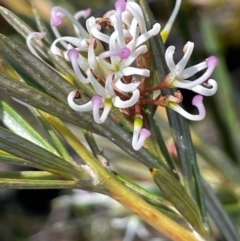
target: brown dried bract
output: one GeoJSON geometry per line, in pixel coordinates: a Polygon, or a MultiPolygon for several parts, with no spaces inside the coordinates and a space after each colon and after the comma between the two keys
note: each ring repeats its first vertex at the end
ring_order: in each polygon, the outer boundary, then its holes
{"type": "Polygon", "coordinates": [[[74,99],[81,99],[82,97],[79,91],[77,89],[75,93],[74,99]]]}
{"type": "Polygon", "coordinates": [[[107,18],[101,18],[97,20],[97,25],[98,23],[101,27],[112,28],[113,27],[111,21],[107,18]]]}
{"type": "Polygon", "coordinates": [[[160,96],[158,99],[154,100],[153,99],[153,104],[159,106],[166,107],[169,103],[170,102],[177,103],[177,104],[182,102],[183,98],[181,93],[180,91],[176,91],[174,94],[174,96],[172,95],[160,96]]]}

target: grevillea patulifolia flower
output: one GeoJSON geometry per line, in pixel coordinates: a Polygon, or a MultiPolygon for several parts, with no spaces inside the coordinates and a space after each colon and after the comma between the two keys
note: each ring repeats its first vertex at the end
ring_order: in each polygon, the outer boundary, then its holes
{"type": "MultiPolygon", "coordinates": [[[[70,62],[77,77],[82,84],[91,85],[95,93],[89,101],[80,105],[75,103],[75,100],[79,90],[74,90],[70,92],[67,99],[70,107],[76,111],[81,112],[86,112],[91,111],[95,122],[99,124],[103,123],[107,118],[112,107],[118,108],[132,119],[133,123],[133,130],[132,145],[133,149],[138,150],[143,146],[145,141],[151,134],[149,130],[144,127],[144,113],[145,105],[149,104],[171,108],[187,118],[191,120],[200,120],[204,118],[205,114],[205,110],[202,101],[202,95],[211,95],[215,93],[217,89],[217,82],[209,78],[217,64],[217,59],[212,56],[201,63],[191,67],[185,68],[193,50],[193,43],[188,42],[184,48],[184,56],[176,65],[173,59],[174,46],[170,46],[166,51],[165,57],[170,72],[165,79],[160,85],[151,87],[147,86],[147,81],[151,74],[149,69],[148,44],[149,39],[160,33],[160,23],[154,24],[151,29],[147,30],[143,12],[139,5],[135,2],[122,0],[115,1],[115,9],[108,12],[101,18],[89,17],[91,12],[90,9],[80,11],[73,15],[63,8],[58,6],[53,7],[51,14],[51,26],[56,39],[52,44],[50,49],[52,53],[63,57],[65,60],[70,62]],[[190,89],[201,95],[197,95],[191,102],[198,108],[199,115],[192,115],[183,110],[179,104],[182,100],[181,92],[177,91],[174,96],[161,96],[156,99],[147,99],[146,94],[152,90],[176,87],[190,89]],[[76,36],[62,36],[57,28],[62,22],[64,18],[68,18],[73,25],[76,36]],[[206,69],[202,76],[193,81],[188,78],[205,69],[206,69]],[[79,18],[86,18],[86,29],[78,22],[79,18]]],[[[181,0],[177,0],[175,7],[169,21],[161,33],[163,40],[166,41],[181,4],[181,0]]],[[[31,33],[27,39],[27,44],[32,53],[39,57],[32,45],[32,39],[34,38],[39,40],[44,37],[44,33],[31,33]]]]}

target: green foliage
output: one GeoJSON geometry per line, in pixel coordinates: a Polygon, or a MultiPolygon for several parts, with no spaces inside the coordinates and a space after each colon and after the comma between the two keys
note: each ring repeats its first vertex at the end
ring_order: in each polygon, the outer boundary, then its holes
{"type": "MultiPolygon", "coordinates": [[[[234,98],[231,93],[230,84],[225,82],[221,77],[221,73],[226,73],[226,69],[221,65],[216,75],[220,78],[225,103],[228,108],[220,104],[215,119],[222,118],[222,113],[226,111],[222,123],[225,131],[230,139],[231,150],[223,155],[218,151],[208,150],[204,142],[191,137],[189,124],[184,118],[174,111],[167,109],[168,120],[156,121],[158,115],[157,110],[149,106],[146,109],[146,117],[149,128],[153,134],[147,143],[146,147],[137,152],[132,149],[131,142],[132,123],[118,110],[114,109],[109,118],[101,125],[95,123],[90,113],[76,113],[67,105],[67,96],[70,91],[76,88],[81,89],[82,98],[78,103],[84,103],[90,99],[92,89],[83,85],[77,81],[73,71],[64,60],[51,54],[47,43],[35,41],[34,46],[46,61],[45,62],[31,54],[24,45],[11,38],[0,34],[1,63],[0,68],[0,117],[3,125],[0,129],[0,162],[15,165],[37,168],[39,171],[0,172],[0,188],[29,189],[74,188],[103,193],[114,198],[134,212],[138,207],[138,203],[145,202],[150,211],[166,213],[177,226],[176,219],[181,224],[186,223],[205,238],[213,238],[211,231],[212,227],[208,220],[210,215],[224,237],[228,240],[236,241],[240,239],[235,227],[212,190],[204,179],[204,173],[198,165],[196,153],[200,155],[207,162],[212,173],[217,173],[221,181],[227,179],[229,186],[239,187],[238,168],[239,156],[236,109],[231,109],[234,98]],[[112,158],[108,158],[100,149],[93,133],[110,140],[112,149],[116,144],[124,153],[124,159],[130,160],[132,158],[143,164],[146,170],[151,170],[154,182],[160,188],[156,193],[142,187],[129,178],[111,170],[111,165],[118,156],[117,150],[112,158]],[[175,144],[178,157],[177,162],[168,150],[165,136],[166,128],[170,129],[173,140],[175,144]],[[78,130],[83,131],[91,152],[86,148],[81,140],[68,128],[70,122],[78,130]],[[10,99],[14,98],[29,110],[27,119],[10,99]],[[128,198],[136,201],[130,204],[125,196],[120,196],[130,191],[134,195],[128,198]],[[44,131],[38,130],[28,121],[32,118],[44,131]],[[69,151],[69,147],[74,151],[74,155],[69,151]],[[218,163],[226,164],[227,169],[218,163]]],[[[156,84],[162,81],[168,73],[164,57],[164,46],[159,35],[150,40],[150,48],[151,70],[153,74],[151,81],[156,84]]],[[[31,28],[9,10],[0,7],[0,14],[25,38],[32,32],[31,28]]],[[[202,29],[209,44],[210,53],[217,41],[209,30],[208,23],[203,20],[202,29]]],[[[140,6],[144,9],[145,17],[149,28],[155,21],[146,1],[140,0],[140,6]]],[[[138,214],[153,226],[154,220],[146,215],[141,209],[138,214]]],[[[174,94],[174,90],[164,89],[162,95],[174,94]]],[[[37,12],[38,25],[46,29],[37,12]]],[[[169,231],[156,227],[170,238],[169,231]]],[[[184,228],[183,239],[190,232],[184,228]]],[[[161,219],[156,214],[156,221],[161,219]]],[[[129,170],[135,166],[127,166],[129,170]]],[[[170,224],[169,229],[175,230],[170,224]]],[[[192,240],[197,240],[193,234],[192,240]]]]}

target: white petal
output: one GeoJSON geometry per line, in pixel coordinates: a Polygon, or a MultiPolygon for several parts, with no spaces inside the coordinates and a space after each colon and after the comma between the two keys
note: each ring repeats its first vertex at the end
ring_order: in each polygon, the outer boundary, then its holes
{"type": "Polygon", "coordinates": [[[147,69],[143,69],[132,67],[127,67],[122,70],[122,74],[125,76],[135,75],[139,75],[147,77],[151,76],[150,75],[150,71],[147,69]]]}
{"type": "Polygon", "coordinates": [[[118,39],[119,44],[121,48],[125,47],[126,45],[123,32],[123,28],[122,15],[122,11],[120,10],[116,10],[117,22],[118,39]]]}
{"type": "MultiPolygon", "coordinates": [[[[54,26],[50,25],[54,34],[56,39],[57,39],[62,37],[59,32],[56,26],[55,28],[54,26]]],[[[67,48],[67,43],[64,41],[60,41],[60,43],[66,50],[67,48]]]]}
{"type": "Polygon", "coordinates": [[[74,101],[75,96],[76,92],[77,91],[71,91],[68,96],[67,99],[69,106],[76,111],[81,112],[91,111],[92,109],[92,101],[87,102],[86,104],[80,105],[76,104],[74,101]]]}
{"type": "Polygon", "coordinates": [[[133,131],[132,141],[132,145],[134,148],[137,144],[139,136],[140,131],[143,125],[143,123],[142,118],[137,118],[134,120],[133,131]]]}
{"type": "Polygon", "coordinates": [[[173,55],[175,52],[175,47],[173,46],[169,46],[166,50],[165,55],[165,59],[168,67],[170,71],[173,75],[175,75],[176,67],[176,65],[173,59],[173,55]]]}
{"type": "Polygon", "coordinates": [[[185,54],[184,55],[182,59],[178,62],[177,67],[177,71],[181,74],[186,66],[192,53],[194,47],[194,43],[189,41],[189,43],[188,41],[186,45],[185,45],[183,50],[185,54]]]}
{"type": "MultiPolygon", "coordinates": [[[[89,18],[88,17],[91,13],[91,9],[89,8],[85,10],[81,10],[79,11],[74,14],[74,18],[79,21],[80,18],[83,17],[85,19],[89,18]]],[[[74,24],[74,29],[77,36],[81,37],[81,34],[76,26],[74,24]]]]}
{"type": "Polygon", "coordinates": [[[137,151],[141,149],[145,141],[151,134],[152,133],[148,130],[144,128],[143,127],[140,131],[140,133],[139,133],[137,141],[133,140],[132,143],[132,145],[133,149],[137,151]]]}
{"type": "Polygon", "coordinates": [[[138,57],[139,56],[142,54],[146,53],[147,51],[148,50],[146,45],[144,45],[137,48],[137,49],[133,51],[129,57],[125,60],[122,60],[120,65],[122,69],[123,66],[126,67],[131,65],[138,57]]]}
{"type": "Polygon", "coordinates": [[[78,20],[82,17],[86,19],[87,18],[88,18],[91,13],[91,9],[89,7],[88,9],[82,10],[79,11],[74,14],[74,18],[78,20]]]}
{"type": "Polygon", "coordinates": [[[113,27],[114,31],[117,31],[118,27],[117,26],[117,18],[115,12],[115,10],[112,10],[114,13],[110,16],[109,17],[111,24],[113,27]]]}
{"type": "Polygon", "coordinates": [[[131,13],[130,15],[130,12],[126,11],[125,11],[122,13],[122,18],[123,22],[126,26],[130,27],[131,24],[134,19],[131,13]]]}
{"type": "Polygon", "coordinates": [[[157,23],[153,25],[152,29],[151,29],[145,33],[139,36],[136,41],[136,47],[140,46],[142,44],[148,40],[152,37],[156,35],[160,32],[161,26],[159,23],[157,23]]]}
{"type": "Polygon", "coordinates": [[[83,71],[86,72],[89,67],[89,65],[86,58],[81,55],[80,55],[78,59],[77,60],[78,64],[83,71]]]}
{"type": "Polygon", "coordinates": [[[137,89],[141,82],[140,81],[138,82],[130,83],[126,84],[122,82],[120,78],[119,78],[115,81],[115,85],[117,88],[119,90],[126,93],[134,91],[136,89],[137,89]]]}
{"type": "MultiPolygon", "coordinates": [[[[118,50],[121,49],[121,48],[118,42],[117,43],[118,33],[119,32],[115,31],[111,34],[109,42],[109,49],[110,51],[114,50],[118,50]]],[[[111,64],[116,65],[118,65],[121,59],[117,56],[111,56],[111,64]]],[[[131,37],[131,36],[127,30],[125,29],[123,29],[123,33],[125,38],[127,37],[131,37]]]]}
{"type": "Polygon", "coordinates": [[[28,47],[32,54],[36,56],[41,59],[41,58],[35,50],[32,44],[32,39],[34,38],[36,40],[40,40],[47,34],[44,32],[33,32],[31,33],[27,36],[26,43],[28,47]]]}
{"type": "Polygon", "coordinates": [[[67,17],[69,18],[69,19],[73,24],[78,29],[79,37],[85,38],[89,38],[89,34],[88,33],[78,21],[79,20],[76,20],[72,14],[71,14],[66,10],[62,8],[61,9],[63,10],[63,14],[67,17]]]}
{"type": "MultiPolygon", "coordinates": [[[[99,56],[99,60],[100,64],[102,64],[106,69],[114,71],[112,70],[114,70],[114,66],[106,60],[104,59],[109,57],[109,52],[111,51],[104,51],[106,52],[102,52],[99,56]]],[[[117,58],[120,60],[120,59],[118,56],[117,58]]]]}
{"type": "Polygon", "coordinates": [[[183,116],[187,119],[195,121],[201,120],[204,118],[199,118],[201,117],[197,115],[193,115],[184,110],[183,108],[178,105],[177,105],[172,109],[177,112],[183,116]]]}
{"type": "Polygon", "coordinates": [[[89,34],[87,32],[82,26],[74,17],[73,15],[69,13],[66,9],[56,6],[57,7],[53,7],[52,11],[54,11],[55,17],[60,14],[62,19],[64,16],[68,18],[77,29],[81,36],[79,37],[84,38],[82,37],[87,38],[89,37],[89,34]]]}
{"type": "Polygon", "coordinates": [[[88,18],[86,21],[86,27],[89,33],[90,33],[90,31],[91,27],[95,25],[96,24],[96,20],[95,17],[91,16],[93,17],[88,18]]]}
{"type": "MultiPolygon", "coordinates": [[[[138,25],[137,21],[134,17],[133,19],[130,26],[129,31],[129,32],[131,35],[133,39],[132,41],[133,41],[135,42],[137,38],[138,34],[139,36],[138,25]]],[[[129,43],[128,45],[127,43],[127,47],[129,44],[132,45],[131,40],[129,43]]]]}
{"type": "Polygon", "coordinates": [[[110,101],[106,101],[108,102],[104,102],[104,105],[103,110],[101,116],[99,114],[99,109],[94,111],[93,113],[94,119],[96,123],[101,124],[107,119],[108,115],[111,110],[112,106],[112,102],[111,104],[110,101]]]}
{"type": "Polygon", "coordinates": [[[139,25],[141,33],[145,33],[146,31],[146,26],[144,18],[142,11],[140,7],[137,3],[133,2],[127,2],[126,9],[128,11],[132,14],[137,21],[139,25]]]}
{"type": "Polygon", "coordinates": [[[80,39],[76,37],[72,37],[64,36],[66,37],[62,37],[55,40],[52,44],[50,49],[53,54],[62,56],[62,51],[64,50],[59,49],[56,45],[57,43],[62,41],[62,40],[66,41],[71,44],[75,46],[81,51],[87,51],[87,48],[82,46],[82,42],[81,39],[80,39]]]}
{"type": "Polygon", "coordinates": [[[191,81],[186,80],[182,81],[177,81],[175,82],[174,80],[174,86],[181,88],[191,89],[200,84],[201,84],[207,80],[210,76],[215,68],[215,66],[209,66],[206,71],[201,75],[203,76],[201,76],[195,80],[191,81]]]}
{"type": "Polygon", "coordinates": [[[193,91],[202,95],[207,96],[211,96],[215,94],[217,90],[218,86],[217,82],[215,80],[211,79],[210,79],[209,78],[208,83],[211,87],[212,88],[207,88],[201,85],[198,85],[192,88],[192,92],[193,91]]]}
{"type": "Polygon", "coordinates": [[[87,73],[88,78],[92,85],[94,90],[97,94],[105,99],[106,97],[106,95],[104,87],[99,83],[97,79],[95,79],[95,78],[91,72],[91,70],[88,70],[87,73]]]}
{"type": "Polygon", "coordinates": [[[114,73],[110,72],[107,77],[106,80],[105,84],[105,88],[106,98],[111,98],[115,96],[115,92],[112,85],[113,79],[113,74],[114,73]]]}
{"type": "Polygon", "coordinates": [[[115,107],[120,108],[127,108],[135,105],[139,99],[140,95],[140,93],[138,89],[136,89],[136,90],[132,92],[132,95],[130,99],[125,101],[122,100],[117,96],[113,98],[113,103],[115,107]]]}
{"type": "MultiPolygon", "coordinates": [[[[74,59],[71,60],[71,63],[74,71],[76,75],[81,82],[85,84],[89,83],[89,79],[84,76],[83,75],[80,68],[79,67],[78,60],[74,58],[74,59]]],[[[79,60],[79,57],[78,58],[79,60]]]]}
{"type": "Polygon", "coordinates": [[[200,109],[197,107],[199,110],[199,114],[195,115],[193,115],[184,110],[180,105],[176,104],[170,104],[167,106],[177,112],[183,116],[187,119],[194,121],[198,121],[202,120],[205,116],[205,108],[204,110],[203,104],[202,106],[203,108],[200,108],[200,109]]]}
{"type": "Polygon", "coordinates": [[[88,61],[89,65],[91,68],[92,69],[93,69],[95,73],[99,74],[100,73],[99,68],[96,57],[94,49],[94,42],[90,42],[88,50],[88,61]]]}
{"type": "Polygon", "coordinates": [[[192,76],[198,72],[206,68],[207,67],[206,62],[205,60],[204,62],[202,62],[198,64],[187,68],[183,70],[182,75],[183,79],[186,79],[192,76]]]}
{"type": "Polygon", "coordinates": [[[90,32],[92,35],[93,36],[99,40],[100,40],[108,44],[109,44],[109,40],[110,38],[109,36],[105,34],[100,31],[101,30],[101,26],[98,24],[94,24],[92,27],[91,25],[90,32]]]}

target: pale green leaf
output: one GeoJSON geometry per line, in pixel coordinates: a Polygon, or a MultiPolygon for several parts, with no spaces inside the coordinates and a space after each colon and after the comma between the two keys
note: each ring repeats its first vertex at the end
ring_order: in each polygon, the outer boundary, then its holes
{"type": "Polygon", "coordinates": [[[204,235],[206,234],[206,230],[204,228],[201,216],[198,208],[196,204],[186,191],[184,187],[181,185],[177,179],[164,170],[160,169],[155,169],[151,171],[155,182],[160,189],[163,193],[164,197],[174,205],[174,206],[193,228],[201,234],[204,235]]]}
{"type": "Polygon", "coordinates": [[[80,166],[76,164],[71,164],[63,159],[40,147],[21,137],[9,131],[4,128],[0,127],[0,149],[24,159],[34,163],[41,167],[41,169],[73,180],[77,180],[83,178],[83,174],[86,174],[80,166]]]}
{"type": "Polygon", "coordinates": [[[15,110],[6,102],[2,100],[0,100],[0,118],[3,123],[6,127],[15,133],[28,140],[42,147],[56,155],[59,155],[55,148],[43,137],[40,135],[38,131],[37,131],[15,110]]]}

